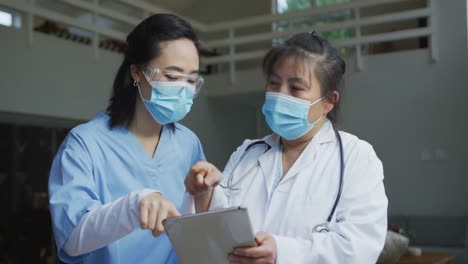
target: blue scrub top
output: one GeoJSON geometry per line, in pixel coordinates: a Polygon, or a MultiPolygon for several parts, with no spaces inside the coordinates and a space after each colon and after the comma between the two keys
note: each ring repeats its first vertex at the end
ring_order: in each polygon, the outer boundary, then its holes
{"type": "Polygon", "coordinates": [[[154,238],[149,230],[142,230],[138,227],[130,234],[125,237],[91,253],[77,257],[71,257],[64,252],[63,247],[74,228],[79,222],[85,213],[92,209],[114,201],[119,198],[131,192],[147,188],[158,190],[180,210],[185,191],[184,180],[186,175],[194,163],[205,159],[201,145],[196,135],[187,128],[177,123],[173,132],[167,125],[163,127],[158,145],[154,156],[150,157],[143,146],[133,134],[123,127],[117,127],[111,130],[108,125],[109,115],[100,112],[94,119],[73,129],[66,137],[54,159],[51,170],[49,181],[50,208],[54,231],[60,259],[67,263],[76,263],[82,261],[86,263],[120,263],[124,264],[141,263],[178,263],[175,253],[166,234],[154,238]]]}

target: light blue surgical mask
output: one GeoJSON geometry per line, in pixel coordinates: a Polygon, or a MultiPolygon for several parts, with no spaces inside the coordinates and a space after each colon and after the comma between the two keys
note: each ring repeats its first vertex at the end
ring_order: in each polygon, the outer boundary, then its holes
{"type": "Polygon", "coordinates": [[[186,82],[160,82],[154,81],[150,83],[152,87],[151,98],[148,100],[144,99],[138,85],[140,96],[144,103],[147,109],[158,123],[164,125],[177,122],[184,118],[190,110],[193,103],[193,98],[195,95],[195,87],[194,87],[186,82]]]}
{"type": "Polygon", "coordinates": [[[262,111],[269,126],[274,132],[283,138],[289,140],[296,139],[304,135],[312,129],[316,123],[322,119],[322,115],[319,119],[312,123],[308,123],[308,115],[310,106],[317,104],[326,97],[323,97],[312,103],[306,100],[299,99],[294,97],[279,93],[267,92],[265,102],[263,106],[262,111]]]}

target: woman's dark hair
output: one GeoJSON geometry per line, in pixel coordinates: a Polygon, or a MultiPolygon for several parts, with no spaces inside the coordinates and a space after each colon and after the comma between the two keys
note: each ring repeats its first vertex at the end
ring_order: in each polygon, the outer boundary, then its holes
{"type": "Polygon", "coordinates": [[[137,88],[133,86],[134,81],[131,75],[130,68],[131,64],[140,65],[144,65],[161,54],[161,42],[182,39],[188,39],[192,41],[199,52],[199,44],[198,39],[192,27],[188,22],[177,16],[170,14],[157,14],[149,17],[142,21],[127,37],[126,41],[128,46],[125,52],[123,61],[118,70],[113,83],[113,91],[107,111],[110,116],[109,126],[112,128],[118,125],[127,126],[131,124],[135,109],[137,94],[137,88]]]}
{"type": "MultiPolygon", "coordinates": [[[[286,57],[293,56],[300,65],[305,66],[305,70],[313,69],[316,77],[320,83],[322,90],[322,96],[328,96],[334,91],[341,92],[343,85],[343,78],[345,71],[345,63],[338,52],[328,41],[321,38],[314,32],[308,33],[300,33],[293,36],[283,44],[270,50],[264,58],[262,67],[264,75],[267,77],[271,75],[277,62],[286,57]]],[[[339,100],[327,115],[327,117],[334,125],[337,121],[337,117],[339,106],[339,100]]]]}

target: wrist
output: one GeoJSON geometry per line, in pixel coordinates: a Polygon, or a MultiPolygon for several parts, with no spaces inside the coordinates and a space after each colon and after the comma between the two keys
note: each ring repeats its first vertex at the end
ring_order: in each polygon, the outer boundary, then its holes
{"type": "Polygon", "coordinates": [[[196,199],[202,199],[211,198],[211,197],[213,193],[213,188],[211,188],[211,189],[200,192],[197,193],[192,196],[196,199]]]}
{"type": "Polygon", "coordinates": [[[210,191],[207,191],[194,195],[194,199],[195,209],[196,213],[202,212],[206,212],[209,209],[213,193],[213,190],[208,190],[210,191]]]}

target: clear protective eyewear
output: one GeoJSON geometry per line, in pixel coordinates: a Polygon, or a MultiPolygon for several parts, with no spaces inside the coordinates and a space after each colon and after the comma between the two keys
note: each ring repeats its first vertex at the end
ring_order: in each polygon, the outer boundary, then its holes
{"type": "Polygon", "coordinates": [[[157,68],[151,68],[147,66],[143,66],[143,72],[148,81],[153,82],[159,82],[163,81],[174,82],[185,82],[193,86],[195,90],[195,94],[198,94],[200,90],[204,83],[204,79],[200,76],[196,74],[191,74],[191,75],[178,72],[179,71],[168,70],[157,68]]]}

